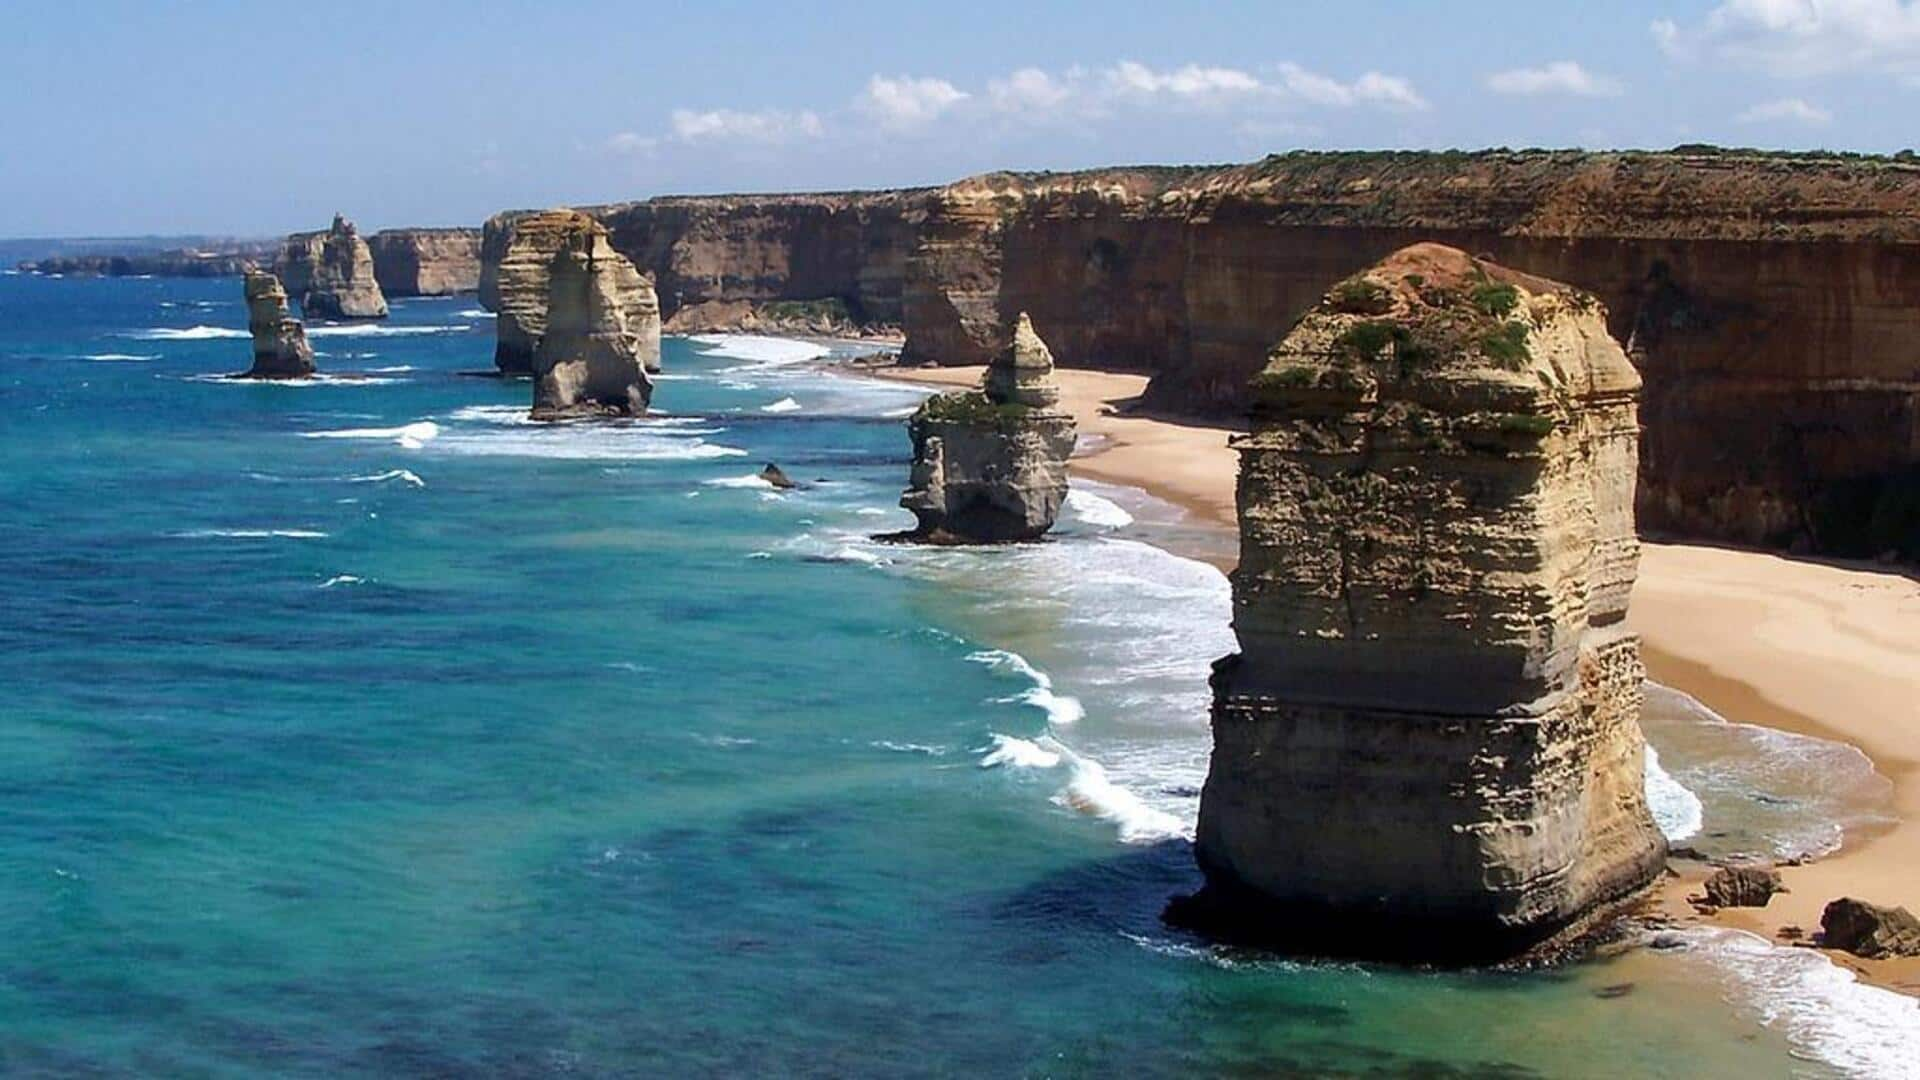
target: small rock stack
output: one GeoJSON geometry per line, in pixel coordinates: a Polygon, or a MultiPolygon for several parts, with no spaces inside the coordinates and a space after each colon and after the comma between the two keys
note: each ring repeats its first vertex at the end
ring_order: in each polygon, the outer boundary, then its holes
{"type": "Polygon", "coordinates": [[[287,293],[276,275],[248,266],[244,272],[244,286],[253,351],[253,364],[243,377],[255,379],[288,379],[310,377],[315,371],[313,352],[307,341],[303,324],[290,316],[287,293]]]}
{"type": "Polygon", "coordinates": [[[533,360],[534,392],[532,419],[559,420],[585,417],[632,417],[645,415],[653,386],[646,369],[646,357],[659,353],[658,305],[641,305],[639,312],[628,309],[632,265],[610,248],[605,228],[582,214],[549,262],[544,329],[533,360]]]}
{"type": "MultiPolygon", "coordinates": [[[[370,249],[353,224],[337,213],[329,231],[321,236],[318,255],[312,263],[301,299],[303,315],[309,318],[375,319],[388,317],[388,305],[375,276],[370,249]]],[[[297,262],[311,256],[311,240],[297,246],[290,237],[289,250],[297,262]]]]}
{"type": "Polygon", "coordinates": [[[1053,526],[1068,491],[1066,462],[1075,444],[1075,421],[1058,407],[1059,394],[1051,355],[1023,312],[987,371],[981,389],[930,397],[908,421],[914,456],[909,486],[900,504],[915,514],[918,526],[904,538],[936,543],[991,543],[1036,540],[1053,526]]]}
{"type": "Polygon", "coordinates": [[[1273,351],[1257,379],[1253,433],[1238,438],[1241,562],[1232,577],[1239,653],[1215,664],[1212,762],[1201,805],[1195,849],[1209,886],[1169,909],[1170,919],[1308,951],[1447,963],[1494,962],[1565,940],[1593,915],[1640,891],[1661,869],[1665,848],[1644,800],[1639,641],[1623,621],[1639,555],[1632,519],[1639,380],[1592,297],[1433,245],[1416,245],[1336,287],[1273,351]]]}

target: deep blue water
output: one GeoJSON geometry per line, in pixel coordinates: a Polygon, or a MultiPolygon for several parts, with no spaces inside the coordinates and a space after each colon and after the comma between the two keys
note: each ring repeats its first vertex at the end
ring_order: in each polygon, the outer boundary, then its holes
{"type": "Polygon", "coordinates": [[[1224,579],[1158,548],[1183,536],[1178,512],[1124,489],[1083,489],[1055,543],[1013,550],[928,552],[869,544],[865,534],[900,527],[909,391],[668,340],[654,422],[547,429],[523,424],[527,385],[460,374],[490,368],[491,326],[468,299],[403,301],[373,330],[314,328],[329,383],[249,386],[210,378],[248,363],[244,327],[237,281],[59,280],[0,277],[0,1012],[0,1072],[9,1075],[1216,1075],[1556,1076],[1816,1074],[1702,948],[1532,975],[1434,974],[1281,961],[1208,948],[1157,923],[1165,898],[1196,885],[1184,833],[1205,766],[1205,664],[1230,645],[1224,579]],[[809,486],[777,495],[745,480],[768,460],[809,486]]]}

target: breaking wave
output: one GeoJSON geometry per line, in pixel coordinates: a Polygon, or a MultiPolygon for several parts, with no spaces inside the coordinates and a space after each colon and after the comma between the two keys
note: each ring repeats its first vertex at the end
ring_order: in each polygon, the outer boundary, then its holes
{"type": "Polygon", "coordinates": [[[191,539],[224,538],[247,539],[315,539],[328,537],[328,533],[322,531],[302,529],[199,529],[178,532],[170,534],[176,538],[191,539]]]}
{"type": "Polygon", "coordinates": [[[441,434],[441,427],[433,421],[424,420],[397,427],[385,428],[363,428],[302,432],[305,438],[390,440],[405,449],[420,449],[441,434]]]}
{"type": "Polygon", "coordinates": [[[1646,799],[1657,826],[1669,842],[1677,842],[1691,838],[1699,833],[1703,825],[1704,807],[1698,796],[1676,780],[1661,766],[1658,751],[1649,743],[1645,748],[1644,768],[1646,799]]]}
{"type": "Polygon", "coordinates": [[[724,334],[693,335],[689,340],[703,347],[698,351],[701,356],[741,360],[763,366],[780,366],[806,362],[828,356],[830,349],[818,344],[783,338],[752,335],[724,334]]]}
{"type": "MultiPolygon", "coordinates": [[[[398,326],[364,323],[311,326],[306,331],[308,337],[383,337],[416,336],[471,332],[473,328],[464,324],[420,325],[398,326]]],[[[243,331],[238,336],[247,336],[243,331]]]]}
{"type": "Polygon", "coordinates": [[[348,477],[348,482],[357,483],[378,483],[396,481],[418,488],[426,487],[425,481],[411,470],[400,468],[373,474],[348,477]]]}
{"type": "Polygon", "coordinates": [[[1077,698],[1056,693],[1050,676],[1032,666],[1023,656],[1004,650],[984,650],[967,655],[969,661],[983,664],[994,670],[1013,673],[1030,681],[1032,685],[1017,694],[997,699],[1000,703],[1015,703],[1028,705],[1042,709],[1050,725],[1070,725],[1084,718],[1086,710],[1077,698]]]}
{"type": "Polygon", "coordinates": [[[152,328],[128,332],[120,336],[141,340],[170,341],[183,341],[246,338],[251,337],[248,331],[205,325],[197,325],[189,328],[152,328]]]}
{"type": "Polygon", "coordinates": [[[761,412],[772,413],[787,413],[800,411],[802,407],[793,397],[784,397],[778,401],[761,407],[761,412]]]}
{"type": "Polygon", "coordinates": [[[1134,523],[1133,515],[1113,501],[1076,486],[1070,490],[1066,498],[1065,507],[1078,521],[1095,527],[1111,529],[1123,528],[1134,523]]]}
{"type": "Polygon", "coordinates": [[[126,362],[149,361],[159,359],[158,354],[99,353],[95,354],[85,354],[78,358],[91,361],[112,362],[126,362]]]}

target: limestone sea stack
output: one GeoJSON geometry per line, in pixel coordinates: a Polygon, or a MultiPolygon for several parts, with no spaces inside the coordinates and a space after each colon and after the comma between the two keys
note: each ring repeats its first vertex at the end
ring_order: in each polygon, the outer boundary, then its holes
{"type": "Polygon", "coordinates": [[[659,351],[658,304],[629,307],[630,278],[637,277],[630,263],[611,249],[605,228],[583,215],[568,233],[549,264],[545,325],[533,362],[534,389],[533,420],[560,420],[587,417],[631,417],[645,415],[653,391],[645,360],[659,351]]]}
{"type": "Polygon", "coordinates": [[[331,227],[322,238],[319,252],[301,297],[302,313],[308,318],[373,319],[388,317],[388,305],[375,277],[370,249],[353,224],[336,213],[331,227]]]}
{"type": "Polygon", "coordinates": [[[1253,431],[1236,439],[1241,560],[1232,580],[1239,653],[1215,663],[1212,766],[1202,796],[1195,851],[1208,883],[1200,895],[1170,906],[1169,919],[1304,951],[1437,963],[1496,962],[1558,945],[1648,884],[1662,868],[1665,846],[1644,801],[1640,646],[1624,621],[1639,554],[1633,519],[1639,380],[1593,297],[1428,243],[1404,249],[1339,285],[1293,327],[1255,380],[1253,431]]]}
{"type": "MultiPolygon", "coordinates": [[[[532,374],[535,358],[548,325],[549,279],[556,255],[580,230],[599,227],[594,218],[578,211],[557,209],[544,211],[513,211],[494,215],[483,226],[479,289],[481,306],[496,313],[495,367],[504,375],[532,374]]],[[[611,267],[633,331],[641,337],[641,356],[648,372],[659,371],[660,306],[651,280],[638,272],[630,261],[608,247],[604,265],[611,267]]]]}
{"type": "Polygon", "coordinates": [[[1066,463],[1075,443],[1075,421],[1058,407],[1059,394],[1052,357],[1023,312],[985,373],[981,389],[929,397],[908,422],[914,457],[909,487],[900,504],[915,514],[917,526],[906,538],[935,543],[993,543],[1036,540],[1053,526],[1068,491],[1066,463]]]}
{"type": "Polygon", "coordinates": [[[288,379],[310,377],[315,371],[314,357],[301,323],[290,316],[287,294],[277,275],[248,266],[244,272],[244,286],[253,351],[253,364],[243,377],[257,379],[288,379]]]}

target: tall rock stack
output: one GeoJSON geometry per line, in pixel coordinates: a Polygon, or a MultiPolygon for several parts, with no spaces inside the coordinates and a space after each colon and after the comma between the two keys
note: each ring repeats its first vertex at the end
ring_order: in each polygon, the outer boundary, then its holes
{"type": "Polygon", "coordinates": [[[331,227],[324,237],[301,300],[303,314],[309,318],[375,319],[388,317],[388,305],[375,277],[370,249],[353,224],[336,213],[331,227]]]}
{"type": "MultiPolygon", "coordinates": [[[[483,226],[479,291],[482,306],[496,313],[496,368],[505,375],[533,374],[535,360],[548,326],[549,279],[557,255],[579,231],[599,227],[594,218],[575,210],[547,210],[498,213],[483,226]]],[[[606,263],[635,331],[641,338],[641,355],[647,371],[659,371],[660,311],[652,281],[638,272],[630,261],[608,247],[606,263]]]]}
{"type": "Polygon", "coordinates": [[[1592,297],[1426,243],[1405,249],[1339,285],[1278,344],[1255,383],[1254,431],[1238,439],[1241,561],[1233,576],[1238,653],[1215,664],[1212,767],[1203,793],[1196,848],[1208,888],[1169,909],[1169,918],[1305,950],[1456,964],[1506,959],[1561,939],[1647,884],[1661,868],[1665,846],[1644,802],[1639,642],[1623,622],[1639,553],[1632,526],[1639,380],[1592,297]]]}
{"type": "Polygon", "coordinates": [[[243,377],[255,379],[291,379],[311,376],[315,370],[314,358],[301,323],[290,316],[287,293],[276,275],[248,266],[244,273],[244,290],[248,311],[254,363],[243,377]]]}
{"type": "Polygon", "coordinates": [[[1049,351],[1023,312],[985,373],[982,389],[930,397],[908,421],[914,456],[909,487],[900,504],[914,513],[918,523],[908,538],[933,543],[991,543],[1036,540],[1053,526],[1068,491],[1066,463],[1075,443],[1075,421],[1058,407],[1059,392],[1049,351]]]}
{"type": "Polygon", "coordinates": [[[534,420],[559,420],[586,417],[629,417],[645,415],[653,391],[645,360],[659,351],[659,318],[657,304],[629,306],[631,279],[637,276],[628,262],[611,248],[605,228],[583,216],[566,235],[549,263],[545,325],[534,359],[534,420]]]}
{"type": "Polygon", "coordinates": [[[294,298],[303,297],[311,286],[315,267],[319,264],[328,232],[321,231],[294,233],[287,236],[273,268],[288,295],[294,298]]]}

